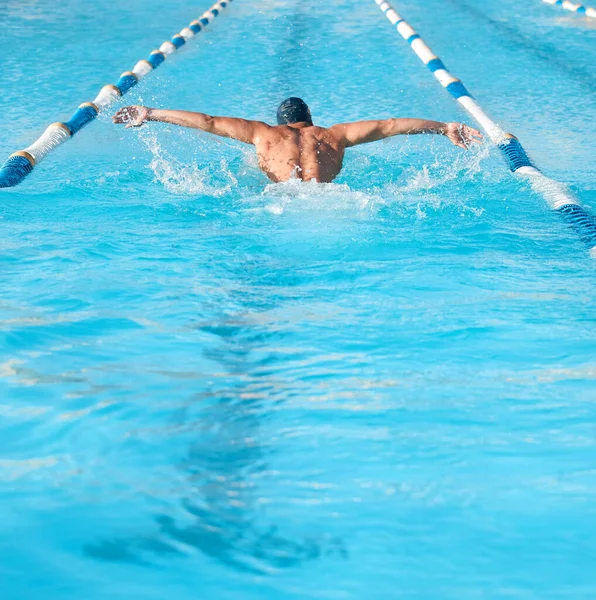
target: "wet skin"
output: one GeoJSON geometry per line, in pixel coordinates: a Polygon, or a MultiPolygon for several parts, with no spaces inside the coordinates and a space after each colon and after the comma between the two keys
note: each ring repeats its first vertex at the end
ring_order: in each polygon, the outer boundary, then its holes
{"type": "Polygon", "coordinates": [[[308,181],[313,180],[320,182],[332,182],[341,170],[346,146],[344,141],[329,129],[308,125],[304,127],[281,126],[271,127],[261,136],[256,138],[254,143],[261,169],[273,182],[286,181],[292,177],[308,181]]]}

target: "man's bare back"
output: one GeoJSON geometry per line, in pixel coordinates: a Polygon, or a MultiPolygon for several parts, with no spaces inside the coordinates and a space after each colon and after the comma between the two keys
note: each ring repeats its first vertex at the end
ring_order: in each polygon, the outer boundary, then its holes
{"type": "Polygon", "coordinates": [[[340,173],[346,148],[402,134],[432,133],[445,135],[456,145],[465,148],[483,136],[478,131],[460,123],[447,123],[418,119],[389,119],[337,124],[328,128],[313,125],[308,108],[299,98],[289,98],[278,108],[278,126],[272,126],[263,122],[227,117],[215,117],[196,112],[154,109],[140,106],[130,106],[119,110],[113,118],[114,123],[126,123],[128,127],[138,127],[149,121],[163,122],[202,130],[220,136],[232,138],[255,146],[261,170],[274,182],[286,181],[294,177],[305,181],[330,182],[340,173]]]}
{"type": "Polygon", "coordinates": [[[261,170],[274,182],[286,181],[293,177],[307,181],[314,180],[321,182],[331,182],[341,171],[345,149],[345,144],[332,130],[308,125],[303,127],[289,126],[283,126],[271,127],[263,132],[255,141],[255,146],[261,170]]]}

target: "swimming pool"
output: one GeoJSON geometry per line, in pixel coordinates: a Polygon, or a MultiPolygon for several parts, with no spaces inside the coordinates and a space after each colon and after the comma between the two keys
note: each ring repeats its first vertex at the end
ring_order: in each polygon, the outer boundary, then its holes
{"type": "MultiPolygon", "coordinates": [[[[134,131],[117,128],[104,115],[37,167],[22,185],[0,193],[1,259],[0,352],[0,586],[2,599],[256,598],[593,598],[596,591],[595,426],[595,265],[578,239],[524,182],[510,176],[497,152],[487,145],[465,154],[437,137],[398,139],[349,150],[344,171],[335,184],[268,184],[249,150],[235,143],[160,125],[134,131]]],[[[337,2],[238,0],[195,41],[129,93],[123,101],[272,120],[277,103],[290,94],[304,96],[320,124],[371,117],[412,116],[461,121],[464,117],[370,0],[337,2]]],[[[517,135],[544,172],[571,186],[586,207],[596,211],[594,23],[540,3],[484,3],[479,0],[408,0],[394,4],[504,128],[517,135]],[[458,38],[444,24],[457,24],[458,38]]],[[[30,143],[49,123],[61,119],[202,11],[205,6],[132,0],[126,4],[9,0],[0,11],[5,63],[0,78],[0,148],[5,155],[30,143]]]]}

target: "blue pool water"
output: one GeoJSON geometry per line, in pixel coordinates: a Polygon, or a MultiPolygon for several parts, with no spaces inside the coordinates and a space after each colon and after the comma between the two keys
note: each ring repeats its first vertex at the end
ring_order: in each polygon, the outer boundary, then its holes
{"type": "MultiPolygon", "coordinates": [[[[467,154],[436,137],[399,138],[351,150],[336,184],[268,184],[248,147],[160,124],[133,131],[114,127],[106,114],[44,161],[21,186],[0,193],[0,599],[198,599],[592,599],[596,594],[596,357],[595,264],[578,239],[525,183],[509,175],[500,157],[487,144],[467,154]]],[[[127,95],[126,102],[270,120],[283,97],[300,94],[309,102],[317,122],[409,115],[452,121],[465,118],[371,1],[237,0],[209,29],[127,95]]],[[[596,28],[586,20],[539,2],[463,0],[406,0],[395,5],[503,128],[516,134],[544,172],[571,186],[586,207],[595,210],[596,28]]],[[[0,150],[6,155],[31,143],[49,122],[60,120],[209,6],[147,0],[123,3],[31,0],[5,0],[0,7],[3,68],[0,74],[0,150]]]]}

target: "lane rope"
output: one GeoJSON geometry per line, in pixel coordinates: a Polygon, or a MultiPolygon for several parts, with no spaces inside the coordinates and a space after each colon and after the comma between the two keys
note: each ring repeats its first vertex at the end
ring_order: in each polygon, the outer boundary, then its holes
{"type": "Polygon", "coordinates": [[[593,18],[596,18],[596,8],[588,7],[580,4],[576,4],[568,0],[542,0],[547,4],[559,6],[569,11],[575,12],[582,15],[593,18]]]}
{"type": "Polygon", "coordinates": [[[565,185],[546,176],[532,163],[522,145],[514,135],[507,133],[488,116],[468,91],[462,82],[448,71],[441,59],[437,57],[416,32],[395,10],[387,0],[374,0],[387,18],[443,87],[466,111],[486,133],[489,138],[500,150],[511,172],[528,179],[533,189],[543,197],[551,209],[558,213],[579,235],[588,246],[591,255],[596,257],[596,218],[583,208],[565,185]]]}
{"type": "Polygon", "coordinates": [[[68,140],[131,89],[138,84],[140,80],[157,68],[172,54],[200,32],[234,0],[220,0],[198,18],[192,21],[178,33],[151,52],[148,58],[139,61],[132,70],[123,72],[117,83],[104,86],[92,102],[82,102],[68,121],[51,123],[36,141],[26,148],[13,153],[0,168],[0,188],[12,187],[17,185],[53,150],[68,140]]]}

